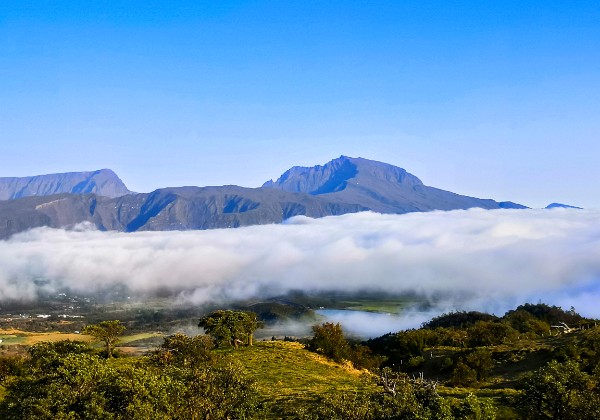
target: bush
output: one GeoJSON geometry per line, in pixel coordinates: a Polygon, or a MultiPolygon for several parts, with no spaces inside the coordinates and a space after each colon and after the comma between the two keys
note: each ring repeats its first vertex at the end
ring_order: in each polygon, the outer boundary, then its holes
{"type": "Polygon", "coordinates": [[[452,407],[452,413],[455,419],[476,420],[494,420],[497,414],[497,410],[491,402],[487,400],[479,399],[471,393],[469,393],[466,398],[460,401],[456,406],[452,407]]]}
{"type": "MultiPolygon", "coordinates": [[[[146,358],[126,362],[100,358],[85,351],[81,344],[69,342],[37,344],[30,349],[31,358],[25,362],[19,376],[13,378],[6,384],[4,398],[0,403],[0,418],[8,420],[17,419],[135,419],[145,420],[149,419],[228,418],[245,419],[255,417],[258,404],[258,393],[253,382],[246,378],[240,366],[235,365],[201,366],[181,361],[177,363],[157,364],[146,358]]],[[[167,340],[169,349],[182,347],[172,345],[174,340],[167,340]]]]}
{"type": "Polygon", "coordinates": [[[416,357],[411,357],[406,364],[408,369],[412,370],[417,369],[423,366],[425,362],[425,360],[423,356],[414,356],[416,357]]]}
{"type": "Polygon", "coordinates": [[[477,375],[475,371],[460,359],[455,366],[453,371],[452,376],[451,382],[453,386],[461,386],[465,387],[470,386],[475,383],[477,379],[477,375]]]}
{"type": "Polygon", "coordinates": [[[289,416],[302,419],[321,420],[365,420],[388,419],[452,419],[450,404],[437,394],[435,382],[419,379],[411,379],[405,374],[385,369],[380,371],[377,383],[379,387],[373,391],[360,393],[352,392],[337,392],[323,397],[319,403],[309,408],[302,409],[289,416]]]}

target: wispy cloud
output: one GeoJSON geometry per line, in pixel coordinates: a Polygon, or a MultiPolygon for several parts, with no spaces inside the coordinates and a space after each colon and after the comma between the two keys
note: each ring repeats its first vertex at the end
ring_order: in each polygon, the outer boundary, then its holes
{"type": "Polygon", "coordinates": [[[0,299],[33,299],[36,295],[36,280],[45,279],[50,290],[67,287],[80,292],[88,292],[126,284],[133,293],[142,294],[168,290],[178,295],[180,300],[198,303],[216,300],[279,295],[291,290],[322,291],[381,291],[393,293],[414,292],[433,297],[444,297],[443,307],[503,309],[509,304],[529,300],[548,299],[565,306],[573,305],[589,315],[600,316],[594,300],[600,296],[600,211],[555,209],[551,210],[476,210],[389,215],[362,213],[320,219],[294,218],[284,224],[208,231],[119,233],[81,229],[69,231],[46,228],[32,230],[0,242],[0,299]]]}

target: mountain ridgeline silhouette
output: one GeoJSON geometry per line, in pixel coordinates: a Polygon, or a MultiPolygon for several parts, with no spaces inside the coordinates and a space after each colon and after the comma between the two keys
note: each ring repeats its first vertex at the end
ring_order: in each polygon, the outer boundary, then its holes
{"type": "Polygon", "coordinates": [[[399,214],[413,212],[465,209],[476,207],[486,209],[527,208],[518,204],[465,196],[424,185],[420,179],[399,167],[367,159],[342,156],[321,166],[291,168],[275,181],[269,181],[259,188],[247,188],[236,186],[160,188],[150,193],[131,193],[111,170],[38,176],[23,178],[0,178],[0,205],[0,238],[6,238],[16,233],[35,227],[69,228],[83,222],[91,223],[100,230],[132,232],[137,231],[190,230],[237,227],[250,225],[280,223],[293,216],[302,215],[315,218],[364,211],[399,214]]]}
{"type": "Polygon", "coordinates": [[[342,156],[322,166],[306,167],[294,167],[287,171],[275,182],[271,181],[266,182],[263,187],[298,193],[305,193],[327,199],[359,204],[373,211],[385,213],[401,213],[438,210],[451,210],[478,207],[485,209],[514,208],[527,208],[521,205],[510,202],[499,202],[489,199],[483,199],[465,196],[424,185],[420,179],[401,168],[388,164],[361,158],[353,158],[342,156]]]}
{"type": "Polygon", "coordinates": [[[53,174],[24,177],[0,177],[0,200],[10,200],[33,196],[45,196],[65,193],[78,194],[96,194],[101,196],[116,197],[126,195],[131,193],[117,175],[111,169],[103,169],[91,172],[74,172],[53,174]]]}

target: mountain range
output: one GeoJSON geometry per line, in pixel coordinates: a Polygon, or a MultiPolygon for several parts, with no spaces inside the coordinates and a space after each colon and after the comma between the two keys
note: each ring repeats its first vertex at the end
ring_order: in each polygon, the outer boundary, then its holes
{"type": "Polygon", "coordinates": [[[291,168],[274,181],[268,181],[260,188],[248,188],[236,186],[160,188],[150,193],[132,193],[113,171],[107,169],[91,172],[77,172],[20,178],[0,178],[0,223],[0,238],[6,238],[13,234],[35,227],[71,227],[82,222],[90,222],[101,230],[130,232],[148,230],[179,230],[225,228],[262,224],[279,223],[292,216],[303,215],[315,218],[369,210],[377,212],[398,214],[424,211],[466,209],[476,207],[486,209],[527,208],[520,204],[470,197],[424,185],[420,179],[399,167],[367,159],[342,156],[321,166],[291,168]]]}

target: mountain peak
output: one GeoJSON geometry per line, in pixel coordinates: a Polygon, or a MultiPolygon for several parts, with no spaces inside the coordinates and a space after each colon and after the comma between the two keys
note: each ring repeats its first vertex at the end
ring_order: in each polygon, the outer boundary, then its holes
{"type": "Polygon", "coordinates": [[[401,168],[388,164],[363,158],[354,158],[342,155],[340,157],[332,160],[324,165],[318,165],[311,167],[305,167],[297,166],[293,167],[280,176],[276,181],[267,181],[262,188],[272,188],[292,192],[303,192],[313,195],[317,195],[338,192],[344,190],[350,185],[362,184],[367,185],[377,182],[385,182],[404,185],[410,187],[423,184],[418,178],[401,168]]]}
{"type": "Polygon", "coordinates": [[[490,199],[482,199],[461,195],[424,185],[421,180],[404,169],[393,165],[363,158],[354,158],[343,155],[321,166],[305,167],[296,166],[288,170],[275,181],[269,181],[263,185],[263,188],[277,189],[290,192],[320,195],[339,202],[358,204],[373,211],[385,213],[403,213],[419,211],[465,209],[475,207],[487,209],[510,208],[526,208],[518,204],[509,202],[500,203],[490,199]]]}
{"type": "Polygon", "coordinates": [[[545,207],[547,208],[545,209],[560,208],[579,209],[583,209],[583,208],[575,206],[559,203],[552,203],[545,207]]]}
{"type": "Polygon", "coordinates": [[[64,193],[79,194],[87,194],[91,193],[112,198],[126,195],[131,193],[115,172],[110,169],[101,169],[93,171],[72,172],[49,174],[24,177],[0,177],[0,200],[9,200],[32,196],[44,196],[64,193]]]}

